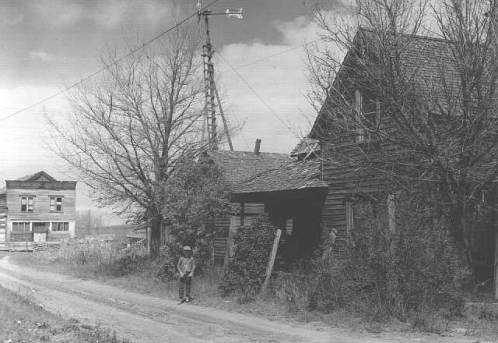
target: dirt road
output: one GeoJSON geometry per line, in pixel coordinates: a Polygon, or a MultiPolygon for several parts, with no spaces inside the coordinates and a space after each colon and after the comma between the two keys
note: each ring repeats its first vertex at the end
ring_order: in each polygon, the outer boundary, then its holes
{"type": "Polygon", "coordinates": [[[271,321],[247,315],[237,314],[191,304],[179,305],[175,302],[128,291],[93,281],[83,280],[53,273],[42,272],[9,263],[7,256],[0,260],[0,285],[30,298],[48,310],[69,317],[74,318],[91,325],[99,324],[116,331],[118,335],[136,342],[276,342],[343,343],[418,342],[471,342],[471,340],[458,340],[454,338],[447,339],[434,337],[368,337],[339,330],[319,328],[311,326],[289,324],[271,321]]]}

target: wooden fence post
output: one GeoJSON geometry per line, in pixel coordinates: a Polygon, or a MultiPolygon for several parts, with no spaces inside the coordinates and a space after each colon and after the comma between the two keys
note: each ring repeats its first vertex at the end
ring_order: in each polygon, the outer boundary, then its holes
{"type": "Polygon", "coordinates": [[[277,252],[282,230],[281,229],[277,229],[274,240],[272,248],[270,255],[269,261],[267,266],[265,279],[261,288],[260,293],[261,294],[263,294],[268,286],[271,275],[273,271],[274,263],[276,258],[277,252]]]}

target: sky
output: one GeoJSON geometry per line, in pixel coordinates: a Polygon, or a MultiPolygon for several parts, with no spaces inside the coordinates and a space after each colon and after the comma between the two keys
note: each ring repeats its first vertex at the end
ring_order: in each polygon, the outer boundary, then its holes
{"type": "MultiPolygon", "coordinates": [[[[0,180],[13,179],[43,170],[59,179],[72,179],[77,175],[46,148],[50,136],[44,113],[61,117],[70,110],[64,95],[54,97],[14,116],[9,115],[55,94],[84,77],[100,69],[99,57],[111,48],[125,54],[128,49],[161,33],[173,24],[172,18],[182,18],[192,13],[196,0],[1,0],[0,6],[0,180]]],[[[311,19],[309,9],[304,0],[219,0],[210,9],[217,13],[229,8],[244,8],[244,19],[240,20],[217,16],[211,17],[212,38],[215,49],[215,70],[219,87],[224,99],[226,116],[241,128],[233,139],[235,150],[252,150],[257,137],[262,139],[261,151],[288,153],[307,132],[316,114],[306,100],[308,84],[303,44],[316,40],[319,36],[319,31],[311,19]]],[[[87,189],[81,183],[78,187],[78,208],[93,208],[87,189]]],[[[328,0],[329,9],[338,13],[351,10],[350,0],[328,0]]]]}

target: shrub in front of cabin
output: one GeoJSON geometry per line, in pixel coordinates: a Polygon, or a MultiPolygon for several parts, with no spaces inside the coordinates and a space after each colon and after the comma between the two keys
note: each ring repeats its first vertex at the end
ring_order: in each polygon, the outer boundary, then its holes
{"type": "MultiPolygon", "coordinates": [[[[344,309],[360,314],[371,320],[384,320],[393,317],[403,320],[416,317],[417,313],[439,312],[448,317],[458,315],[462,309],[462,298],[461,290],[469,275],[448,234],[443,222],[435,220],[434,212],[425,206],[419,199],[402,196],[398,198],[396,210],[396,232],[389,230],[385,197],[378,195],[379,201],[374,201],[373,197],[357,200],[354,206],[354,226],[343,257],[325,254],[316,259],[315,264],[317,280],[310,294],[309,308],[327,312],[344,309]]],[[[323,251],[334,251],[328,248],[323,251]]],[[[328,242],[328,246],[336,243],[328,242]]]]}
{"type": "Polygon", "coordinates": [[[276,228],[272,225],[266,216],[260,216],[252,223],[240,227],[234,238],[234,255],[228,265],[227,270],[223,277],[219,288],[221,292],[222,296],[237,295],[239,302],[243,303],[253,301],[258,293],[264,280],[269,257],[272,247],[275,235],[276,228]]]}

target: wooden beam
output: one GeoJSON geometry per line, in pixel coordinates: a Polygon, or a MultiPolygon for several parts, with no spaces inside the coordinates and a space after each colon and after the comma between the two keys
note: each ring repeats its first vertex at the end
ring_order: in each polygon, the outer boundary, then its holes
{"type": "Polygon", "coordinates": [[[396,232],[396,219],[395,210],[396,206],[395,201],[395,194],[391,193],[387,195],[387,200],[388,220],[388,225],[390,233],[393,234],[396,232]]]}
{"type": "Polygon", "coordinates": [[[494,281],[495,295],[495,299],[498,300],[498,229],[496,226],[495,228],[495,232],[494,247],[495,251],[494,266],[494,281]]]}
{"type": "Polygon", "coordinates": [[[230,216],[230,220],[227,239],[225,256],[223,266],[223,270],[226,271],[228,267],[228,265],[230,261],[233,256],[234,248],[234,239],[238,229],[240,226],[240,217],[238,216],[232,216],[234,215],[230,216]]]}
{"type": "Polygon", "coordinates": [[[271,275],[272,274],[275,261],[278,249],[278,247],[282,231],[281,229],[277,229],[274,240],[267,267],[266,272],[265,280],[264,281],[259,294],[263,294],[268,286],[271,275]]]}

